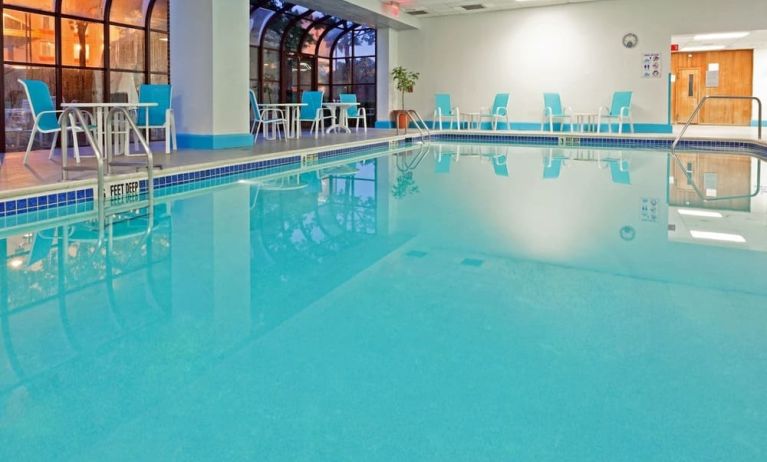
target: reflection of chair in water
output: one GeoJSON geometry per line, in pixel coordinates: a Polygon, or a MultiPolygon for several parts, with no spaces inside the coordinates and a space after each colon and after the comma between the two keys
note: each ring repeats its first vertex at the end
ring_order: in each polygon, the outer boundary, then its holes
{"type": "Polygon", "coordinates": [[[623,159],[623,153],[619,151],[619,158],[612,158],[600,159],[599,164],[600,168],[609,167],[612,181],[617,184],[631,185],[630,179],[629,162],[623,159]],[[606,166],[602,163],[608,164],[606,166]]]}
{"type": "Polygon", "coordinates": [[[544,162],[543,179],[556,179],[560,177],[561,169],[567,159],[567,156],[563,154],[561,150],[551,148],[548,155],[545,157],[544,162]]]}
{"type": "Polygon", "coordinates": [[[449,174],[454,157],[457,162],[460,158],[460,146],[456,146],[454,150],[446,146],[439,145],[435,154],[436,158],[435,173],[442,174],[449,174]]]}

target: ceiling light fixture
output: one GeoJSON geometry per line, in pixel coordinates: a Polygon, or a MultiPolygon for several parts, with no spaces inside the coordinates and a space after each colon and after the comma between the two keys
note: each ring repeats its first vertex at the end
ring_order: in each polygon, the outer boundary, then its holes
{"type": "Polygon", "coordinates": [[[721,33],[699,34],[694,36],[693,39],[696,41],[708,41],[727,40],[738,39],[743,38],[751,34],[749,32],[730,32],[726,33],[721,33]]]}

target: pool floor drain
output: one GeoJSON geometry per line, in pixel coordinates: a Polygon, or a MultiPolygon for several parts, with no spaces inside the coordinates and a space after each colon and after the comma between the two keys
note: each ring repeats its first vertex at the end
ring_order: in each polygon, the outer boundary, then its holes
{"type": "Polygon", "coordinates": [[[427,254],[427,252],[420,251],[414,250],[412,250],[408,252],[407,251],[406,256],[412,257],[419,258],[425,257],[427,254]]]}
{"type": "Polygon", "coordinates": [[[479,267],[483,265],[484,261],[479,259],[473,259],[467,258],[463,260],[462,259],[461,265],[475,267],[479,267]]]}

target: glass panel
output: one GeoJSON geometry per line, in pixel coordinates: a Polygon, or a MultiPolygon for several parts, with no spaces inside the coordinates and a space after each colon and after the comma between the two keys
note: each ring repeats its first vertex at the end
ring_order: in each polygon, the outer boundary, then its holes
{"type": "Polygon", "coordinates": [[[364,29],[354,32],[354,56],[374,56],[376,53],[376,31],[373,29],[364,29]]]}
{"type": "Polygon", "coordinates": [[[6,8],[3,13],[4,60],[28,63],[55,64],[55,22],[53,16],[27,13],[6,8]]]}
{"type": "Polygon", "coordinates": [[[62,13],[77,16],[96,19],[104,19],[104,0],[62,0],[62,13]]]}
{"type": "Polygon", "coordinates": [[[309,31],[303,42],[302,49],[302,53],[312,54],[316,53],[317,44],[320,38],[327,29],[337,22],[337,18],[331,18],[320,23],[316,23],[309,31]]]}
{"type": "Polygon", "coordinates": [[[250,69],[249,74],[251,79],[258,79],[259,63],[260,65],[259,58],[259,47],[250,47],[250,69]]]}
{"type": "Polygon", "coordinates": [[[375,83],[376,73],[376,63],[375,58],[369,57],[364,58],[355,58],[354,63],[354,79],[353,83],[375,83]]]}
{"type": "Polygon", "coordinates": [[[156,0],[151,13],[150,26],[153,29],[165,31],[169,30],[168,29],[168,0],[156,0]]]}
{"type": "Polygon", "coordinates": [[[313,82],[314,60],[309,58],[302,58],[299,67],[299,84],[302,86],[307,85],[311,86],[313,82]]]}
{"type": "Polygon", "coordinates": [[[144,7],[148,6],[149,0],[112,0],[109,21],[138,26],[145,26],[145,21],[144,19],[145,13],[144,7]]]}
{"type": "Polygon", "coordinates": [[[279,65],[280,62],[279,57],[279,52],[271,50],[263,50],[263,62],[264,60],[263,75],[264,79],[271,80],[279,80],[280,76],[280,72],[279,65]]]}
{"type": "Polygon", "coordinates": [[[351,51],[352,41],[352,33],[348,32],[343,35],[338,41],[333,52],[333,57],[351,57],[352,49],[351,51]]]}
{"type": "Polygon", "coordinates": [[[55,0],[4,0],[2,3],[7,6],[10,5],[16,5],[31,8],[49,11],[53,11],[55,4],[55,0]]]}
{"type": "Polygon", "coordinates": [[[250,87],[258,96],[259,86],[259,81],[256,79],[251,79],[250,83],[250,87]]]}
{"type": "Polygon", "coordinates": [[[169,83],[169,79],[167,74],[151,74],[150,77],[150,83],[157,84],[167,84],[169,83]]]}
{"type": "Polygon", "coordinates": [[[323,58],[317,58],[318,74],[318,83],[322,84],[326,84],[330,83],[330,60],[323,58]]]}
{"type": "Polygon", "coordinates": [[[150,34],[150,57],[151,61],[150,66],[150,72],[168,73],[169,55],[169,49],[168,34],[160,32],[151,31],[150,34]]]}
{"type": "Polygon", "coordinates": [[[332,87],[332,101],[336,101],[340,98],[339,95],[343,93],[351,93],[350,86],[346,85],[335,85],[333,86],[332,87]]]}
{"type": "Polygon", "coordinates": [[[334,42],[343,31],[342,29],[336,28],[327,33],[327,35],[323,38],[318,50],[318,56],[330,57],[331,49],[334,42]]]}
{"type": "Polygon", "coordinates": [[[110,92],[109,101],[114,102],[134,102],[138,101],[138,86],[144,83],[144,78],[143,73],[127,72],[120,72],[112,71],[110,74],[110,92]]]}
{"type": "Polygon", "coordinates": [[[351,59],[333,59],[333,67],[332,84],[342,84],[350,82],[350,75],[351,59]]]}
{"type": "Polygon", "coordinates": [[[298,85],[298,62],[296,56],[288,56],[287,59],[287,68],[289,72],[290,79],[290,83],[293,87],[298,85]]]}
{"type": "Polygon", "coordinates": [[[62,83],[63,101],[68,102],[99,102],[103,101],[103,71],[92,70],[88,69],[62,69],[62,83]]]}
{"type": "Polygon", "coordinates": [[[266,21],[274,15],[274,11],[263,8],[258,8],[250,15],[250,44],[253,46],[260,46],[261,37],[266,21]]]}
{"type": "Polygon", "coordinates": [[[353,90],[356,94],[359,102],[366,107],[370,107],[374,106],[376,99],[376,89],[375,85],[354,85],[353,90]]]}
{"type": "Polygon", "coordinates": [[[263,103],[274,103],[279,102],[279,83],[275,82],[263,82],[263,103]]]}
{"type": "Polygon", "coordinates": [[[103,67],[103,56],[104,32],[103,25],[99,23],[82,20],[62,19],[62,63],[66,65],[84,67],[103,67]]]}
{"type": "Polygon", "coordinates": [[[266,28],[264,39],[264,47],[279,49],[283,32],[288,23],[292,18],[283,14],[281,14],[270,21],[266,28]]]}
{"type": "Polygon", "coordinates": [[[110,26],[110,57],[111,55],[110,67],[114,69],[139,70],[144,70],[144,31],[136,29],[128,28],[117,26],[110,26]]]}
{"type": "Polygon", "coordinates": [[[302,6],[296,5],[294,5],[288,12],[294,15],[300,15],[308,11],[308,8],[302,6]]]}
{"type": "Polygon", "coordinates": [[[287,102],[296,102],[300,101],[300,93],[298,89],[298,87],[294,86],[293,87],[289,87],[286,92],[286,98],[287,102]]]}
{"type": "MultiPolygon", "coordinates": [[[[6,142],[5,151],[20,151],[26,148],[34,121],[30,109],[23,87],[18,83],[17,79],[33,79],[45,81],[51,90],[52,96],[55,100],[55,68],[48,67],[4,66],[4,97],[6,142]]],[[[41,148],[36,136],[34,149],[41,148]]],[[[50,143],[46,136],[44,142],[50,143]]]]}
{"type": "Polygon", "coordinates": [[[330,86],[328,85],[318,85],[317,90],[322,91],[323,93],[323,98],[324,100],[328,100],[328,96],[330,93],[330,86]]]}

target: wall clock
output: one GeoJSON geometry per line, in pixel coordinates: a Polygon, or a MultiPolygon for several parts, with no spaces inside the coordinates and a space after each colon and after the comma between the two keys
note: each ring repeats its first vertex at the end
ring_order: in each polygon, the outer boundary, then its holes
{"type": "Polygon", "coordinates": [[[638,37],[636,34],[632,33],[627,33],[627,34],[623,36],[622,42],[624,47],[630,49],[631,49],[637,46],[638,42],[638,37]]]}

